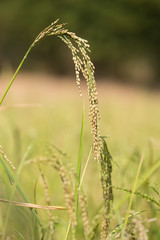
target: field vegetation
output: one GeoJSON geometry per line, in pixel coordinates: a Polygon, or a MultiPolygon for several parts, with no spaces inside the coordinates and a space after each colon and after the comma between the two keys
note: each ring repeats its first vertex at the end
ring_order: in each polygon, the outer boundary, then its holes
{"type": "MultiPolygon", "coordinates": [[[[50,75],[21,73],[15,81],[0,108],[0,158],[1,162],[0,169],[0,185],[1,193],[0,198],[1,204],[0,227],[1,239],[86,239],[141,239],[160,239],[159,225],[159,213],[160,201],[159,188],[160,144],[160,115],[159,108],[160,96],[159,92],[149,92],[148,90],[132,88],[124,85],[116,85],[112,83],[106,83],[102,81],[97,84],[98,98],[97,103],[94,81],[94,75],[88,70],[87,78],[85,70],[93,67],[90,63],[85,62],[85,67],[82,72],[93,92],[89,90],[89,103],[86,82],[81,82],[81,90],[77,88],[74,79],[63,79],[50,75]],[[100,130],[92,119],[96,115],[99,110],[101,118],[96,117],[96,121],[100,123],[100,130]],[[98,110],[92,109],[98,105],[98,110]],[[99,131],[102,136],[99,140],[99,131]],[[83,94],[79,98],[79,92],[83,94]],[[90,117],[88,113],[90,109],[90,117]]],[[[1,98],[7,87],[6,78],[10,77],[4,74],[1,83],[1,98]]],[[[49,28],[48,28],[38,36],[38,41],[49,28]]],[[[77,40],[76,36],[69,33],[70,37],[77,40]]],[[[78,86],[79,88],[79,76],[76,72],[78,86]]],[[[69,34],[63,30],[62,34],[69,34]]],[[[74,46],[70,46],[72,51],[74,46]]]]}

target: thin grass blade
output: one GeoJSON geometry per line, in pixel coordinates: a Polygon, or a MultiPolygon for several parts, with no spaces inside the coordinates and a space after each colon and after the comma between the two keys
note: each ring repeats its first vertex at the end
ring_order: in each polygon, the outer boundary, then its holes
{"type": "Polygon", "coordinates": [[[91,147],[87,160],[85,165],[84,168],[80,182],[79,187],[79,191],[80,191],[84,178],[88,165],[90,160],[92,151],[92,147],[91,147]]]}

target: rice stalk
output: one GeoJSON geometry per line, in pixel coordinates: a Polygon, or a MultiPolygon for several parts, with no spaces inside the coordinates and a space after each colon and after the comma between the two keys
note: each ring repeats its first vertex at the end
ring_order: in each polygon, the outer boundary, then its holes
{"type": "Polygon", "coordinates": [[[96,83],[94,75],[94,66],[88,54],[90,51],[88,41],[77,36],[75,33],[68,31],[68,29],[64,28],[65,24],[57,24],[58,20],[52,23],[41,32],[35,39],[29,48],[21,62],[18,67],[5,92],[2,97],[0,101],[0,106],[1,106],[6,96],[16,77],[24,62],[32,48],[43,38],[47,36],[55,36],[59,38],[68,46],[71,51],[73,60],[75,67],[76,80],[77,86],[81,96],[82,95],[80,85],[80,74],[82,74],[86,81],[88,90],[89,106],[89,115],[91,126],[91,130],[93,137],[93,146],[94,158],[98,160],[100,159],[101,143],[100,133],[99,128],[99,122],[100,116],[98,106],[98,100],[97,96],[96,83]]]}

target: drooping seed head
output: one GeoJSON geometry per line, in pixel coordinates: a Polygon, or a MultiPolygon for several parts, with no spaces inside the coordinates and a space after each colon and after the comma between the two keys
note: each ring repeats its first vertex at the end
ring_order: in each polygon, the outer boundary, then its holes
{"type": "Polygon", "coordinates": [[[36,38],[33,44],[34,45],[35,44],[41,39],[46,36],[51,36],[51,35],[59,37],[68,47],[71,50],[73,62],[74,62],[76,78],[76,82],[79,92],[80,96],[82,96],[82,94],[80,84],[80,74],[82,74],[86,81],[88,90],[89,104],[89,115],[91,126],[91,131],[93,135],[93,146],[94,158],[98,160],[100,159],[101,145],[101,141],[99,129],[99,122],[100,116],[98,106],[97,92],[96,87],[96,83],[94,75],[94,70],[95,68],[88,54],[89,51],[90,53],[90,47],[87,40],[83,39],[79,37],[74,33],[73,32],[69,32],[68,29],[64,28],[64,24],[57,24],[58,20],[54,22],[49,26],[44,29],[36,38]]]}

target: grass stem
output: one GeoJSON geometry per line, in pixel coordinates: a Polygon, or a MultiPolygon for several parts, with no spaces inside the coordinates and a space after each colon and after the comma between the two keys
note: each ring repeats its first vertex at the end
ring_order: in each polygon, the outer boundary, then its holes
{"type": "Polygon", "coordinates": [[[19,65],[16,71],[9,84],[7,88],[0,101],[0,106],[1,106],[7,94],[15,79],[23,64],[29,53],[33,47],[35,43],[33,42],[26,53],[19,65]]]}

